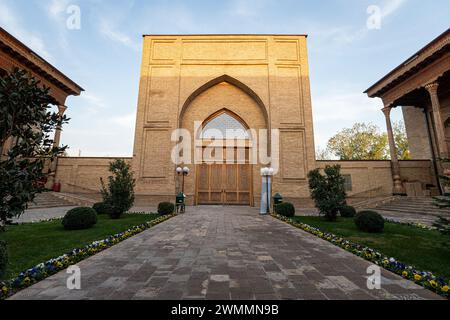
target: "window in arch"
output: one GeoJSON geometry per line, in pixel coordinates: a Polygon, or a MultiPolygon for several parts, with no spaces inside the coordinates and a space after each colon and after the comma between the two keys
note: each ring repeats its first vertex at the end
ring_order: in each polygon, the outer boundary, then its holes
{"type": "Polygon", "coordinates": [[[201,139],[231,139],[229,140],[238,139],[249,140],[250,138],[247,128],[238,120],[236,118],[225,112],[214,118],[205,125],[201,133],[201,139]]]}

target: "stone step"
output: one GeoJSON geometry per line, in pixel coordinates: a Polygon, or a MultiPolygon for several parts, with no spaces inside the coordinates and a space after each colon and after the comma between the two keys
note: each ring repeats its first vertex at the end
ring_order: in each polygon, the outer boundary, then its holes
{"type": "Polygon", "coordinates": [[[376,207],[380,209],[383,208],[395,208],[409,209],[413,210],[416,209],[420,209],[436,211],[441,211],[450,213],[450,210],[442,208],[442,209],[432,204],[427,206],[425,205],[417,205],[413,203],[392,203],[385,205],[378,206],[376,207]]]}
{"type": "Polygon", "coordinates": [[[76,204],[70,201],[58,197],[52,192],[48,192],[37,195],[35,199],[32,203],[29,204],[28,209],[54,208],[55,207],[68,207],[76,205],[76,204]]]}
{"type": "Polygon", "coordinates": [[[390,208],[384,208],[382,209],[378,208],[376,209],[372,209],[377,211],[378,212],[400,213],[404,214],[422,216],[432,216],[436,217],[441,216],[449,216],[450,218],[450,214],[446,213],[435,212],[429,211],[415,211],[402,209],[390,208]]]}

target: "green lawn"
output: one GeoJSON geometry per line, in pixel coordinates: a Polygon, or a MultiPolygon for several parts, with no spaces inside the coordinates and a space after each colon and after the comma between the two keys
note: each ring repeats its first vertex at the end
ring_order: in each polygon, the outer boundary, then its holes
{"type": "Polygon", "coordinates": [[[384,233],[380,234],[370,234],[359,231],[351,218],[339,218],[337,222],[328,222],[319,217],[294,217],[295,220],[320,229],[321,231],[335,234],[353,242],[370,247],[390,257],[393,257],[406,264],[413,265],[422,271],[431,271],[437,275],[450,279],[450,248],[444,244],[444,238],[439,232],[426,230],[408,226],[390,223],[386,223],[384,233]]]}
{"type": "Polygon", "coordinates": [[[8,227],[6,232],[0,234],[0,240],[6,240],[8,244],[9,258],[9,264],[8,269],[3,278],[10,279],[16,276],[21,272],[26,270],[40,263],[60,256],[76,248],[85,246],[95,241],[104,239],[109,236],[125,231],[131,227],[137,226],[154,219],[159,216],[155,214],[126,214],[119,220],[113,220],[106,216],[99,216],[97,225],[90,229],[77,231],[67,231],[63,229],[60,220],[33,224],[28,224],[8,227]]]}

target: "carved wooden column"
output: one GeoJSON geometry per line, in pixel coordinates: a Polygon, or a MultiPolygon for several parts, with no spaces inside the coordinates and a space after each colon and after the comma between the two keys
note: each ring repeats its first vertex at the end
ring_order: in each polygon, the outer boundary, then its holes
{"type": "Polygon", "coordinates": [[[433,115],[435,125],[437,145],[438,145],[439,153],[440,158],[448,158],[448,150],[447,143],[440,110],[440,103],[438,95],[438,88],[439,86],[438,82],[434,82],[425,86],[430,95],[432,105],[433,115]]]}
{"type": "MultiPolygon", "coordinates": [[[[62,127],[60,122],[57,127],[55,133],[53,146],[55,147],[59,147],[60,146],[61,134],[62,127]]],[[[58,114],[61,120],[64,115],[67,109],[67,107],[63,106],[58,106],[59,112],[58,114]]]]}
{"type": "Polygon", "coordinates": [[[391,121],[391,116],[390,118],[392,107],[390,106],[382,109],[386,119],[387,130],[390,149],[391,161],[393,181],[394,186],[393,191],[393,195],[404,195],[405,193],[401,179],[400,171],[400,167],[398,158],[398,154],[395,142],[391,121]]]}
{"type": "MultiPolygon", "coordinates": [[[[61,136],[62,126],[61,121],[68,107],[60,105],[58,108],[59,111],[58,114],[60,120],[58,125],[56,128],[54,137],[53,146],[55,148],[59,147],[61,142],[61,136]]],[[[51,174],[50,172],[51,181],[54,185],[56,182],[56,172],[58,163],[58,159],[57,158],[51,163],[50,168],[51,174]]]]}

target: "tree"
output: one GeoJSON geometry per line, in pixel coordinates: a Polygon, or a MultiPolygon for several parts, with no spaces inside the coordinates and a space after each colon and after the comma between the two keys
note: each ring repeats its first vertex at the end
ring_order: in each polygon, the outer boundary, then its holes
{"type": "Polygon", "coordinates": [[[387,159],[388,154],[386,149],[387,143],[387,136],[379,132],[379,128],[373,124],[357,123],[353,127],[344,129],[331,138],[328,143],[327,149],[341,160],[382,160],[387,159]]]}
{"type": "MultiPolygon", "coordinates": [[[[346,128],[339,132],[329,140],[325,154],[332,154],[341,160],[386,160],[390,158],[390,153],[387,133],[382,133],[377,125],[362,123],[357,123],[351,128],[346,128]]],[[[404,124],[403,122],[395,122],[393,125],[393,131],[399,159],[402,160],[410,160],[410,155],[408,141],[404,124]]]]}
{"type": "Polygon", "coordinates": [[[397,150],[398,158],[401,160],[411,160],[411,157],[408,140],[405,127],[404,122],[400,121],[393,123],[393,130],[394,138],[397,150]]]}
{"type": "Polygon", "coordinates": [[[26,71],[15,69],[10,73],[0,78],[0,203],[0,221],[2,229],[9,219],[20,216],[27,208],[29,202],[33,201],[36,195],[45,189],[40,182],[46,180],[49,172],[44,172],[45,166],[65,151],[66,147],[54,147],[50,134],[59,126],[69,121],[66,117],[60,117],[58,113],[51,111],[52,105],[56,104],[55,100],[49,94],[50,89],[44,86],[26,71]],[[11,149],[4,150],[6,141],[15,141],[11,149]]]}
{"type": "Polygon", "coordinates": [[[331,156],[328,149],[324,149],[318,148],[316,152],[316,160],[320,161],[329,160],[331,159],[331,156]]]}
{"type": "Polygon", "coordinates": [[[309,185],[311,192],[311,196],[315,203],[321,215],[324,215],[326,220],[331,221],[336,221],[339,212],[346,204],[345,180],[341,174],[341,168],[338,164],[334,166],[327,166],[324,171],[326,175],[322,175],[319,168],[308,173],[309,185]]]}
{"type": "Polygon", "coordinates": [[[102,178],[101,180],[102,190],[101,190],[104,202],[113,208],[111,218],[118,218],[132,207],[134,203],[135,197],[134,189],[135,185],[135,180],[131,171],[131,166],[124,161],[120,159],[110,163],[110,169],[109,169],[113,176],[108,177],[108,185],[106,186],[102,178]]]}

